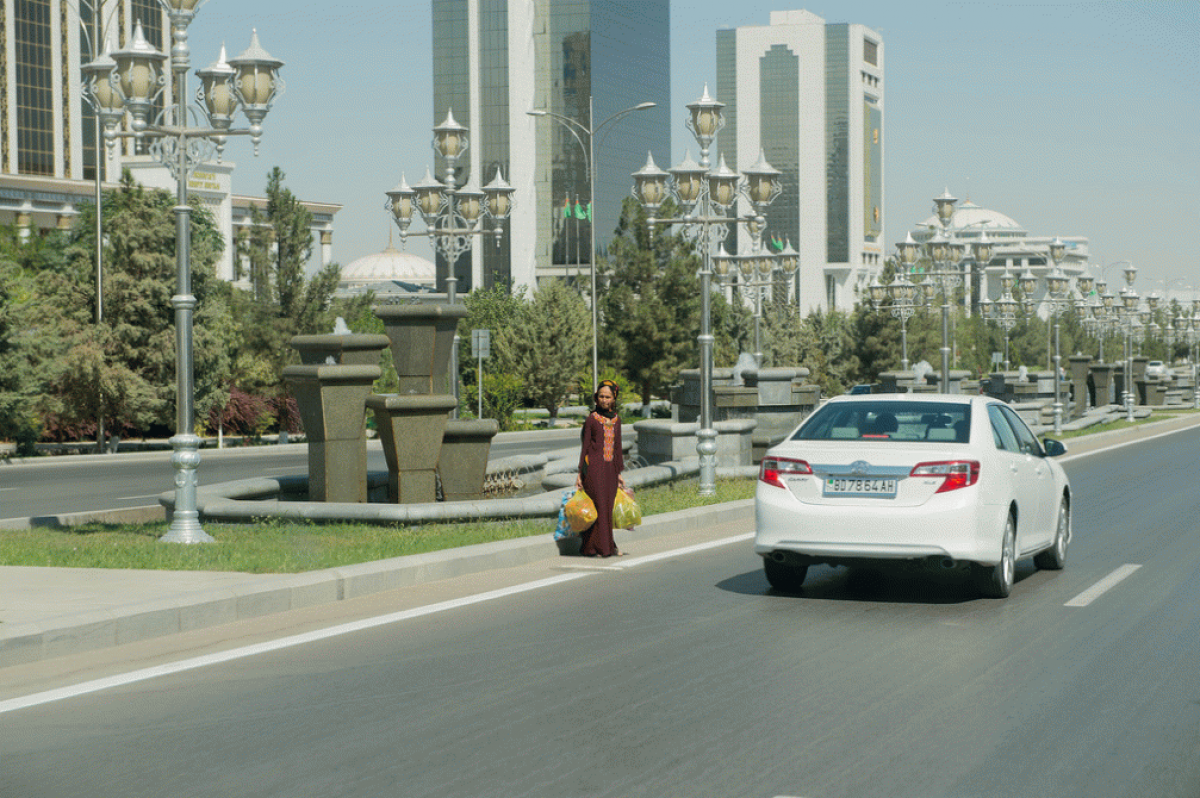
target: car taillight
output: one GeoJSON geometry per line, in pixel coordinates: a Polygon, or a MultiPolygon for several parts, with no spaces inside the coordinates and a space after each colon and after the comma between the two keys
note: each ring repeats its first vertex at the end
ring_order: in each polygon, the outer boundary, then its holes
{"type": "Polygon", "coordinates": [[[941,493],[968,487],[975,484],[979,480],[980,466],[979,461],[946,461],[918,463],[910,472],[910,476],[914,477],[929,476],[936,477],[940,476],[944,478],[943,483],[936,492],[941,493]]]}
{"type": "Polygon", "coordinates": [[[799,474],[812,475],[812,470],[808,463],[802,460],[775,456],[769,456],[762,459],[759,480],[771,485],[783,488],[788,487],[781,481],[784,476],[799,474]]]}

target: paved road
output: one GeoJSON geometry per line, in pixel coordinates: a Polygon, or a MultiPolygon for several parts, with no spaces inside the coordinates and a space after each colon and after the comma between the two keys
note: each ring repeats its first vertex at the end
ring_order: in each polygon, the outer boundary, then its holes
{"type": "MultiPolygon", "coordinates": [[[[120,509],[157,504],[158,494],[172,489],[172,470],[169,451],[101,456],[45,458],[10,466],[0,466],[0,520],[109,509],[120,509]]],[[[203,451],[199,472],[202,485],[260,476],[275,476],[307,473],[307,447],[302,444],[203,451]]],[[[521,454],[532,454],[573,445],[578,433],[566,430],[535,435],[502,435],[493,445],[491,457],[495,459],[521,454]]],[[[386,464],[379,443],[368,445],[368,470],[386,471],[386,464]]]]}
{"type": "MultiPolygon", "coordinates": [[[[1014,593],[1006,602],[977,599],[963,574],[926,575],[817,568],[799,598],[770,592],[743,529],[713,529],[703,536],[726,544],[656,560],[658,550],[682,541],[647,542],[631,557],[600,562],[601,571],[563,571],[564,561],[380,596],[369,609],[392,616],[299,644],[7,713],[0,738],[0,781],[13,796],[422,796],[921,796],[1187,797],[1200,795],[1200,549],[1194,462],[1200,431],[1191,431],[1067,462],[1076,491],[1075,540],[1064,572],[1039,572],[1023,561],[1014,593]],[[478,595],[502,578],[513,582],[491,599],[478,595]]],[[[279,637],[244,629],[216,640],[176,643],[178,658],[279,637]]],[[[157,650],[146,665],[170,658],[157,650]]]]}

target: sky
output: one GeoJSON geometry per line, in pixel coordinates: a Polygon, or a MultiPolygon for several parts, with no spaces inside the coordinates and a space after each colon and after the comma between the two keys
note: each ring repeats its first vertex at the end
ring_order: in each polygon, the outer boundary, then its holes
{"type": "MultiPolygon", "coordinates": [[[[1137,265],[1139,293],[1200,286],[1200,248],[1195,243],[1200,221],[1200,65],[1200,3],[1195,0],[1111,0],[976,2],[969,0],[823,0],[806,4],[757,0],[676,0],[671,7],[672,164],[696,144],[683,124],[686,104],[699,97],[707,82],[715,96],[715,32],[722,28],[768,24],[771,10],[804,8],[831,23],[861,23],[882,34],[885,50],[885,220],[889,254],[912,226],[932,215],[932,199],[944,191],[1013,217],[1034,235],[1087,236],[1097,277],[1105,273],[1112,289],[1121,285],[1121,260],[1137,265]]],[[[403,172],[418,179],[432,160],[432,108],[431,17],[429,0],[306,2],[302,0],[208,0],[189,29],[193,69],[211,64],[223,42],[231,57],[244,50],[255,27],[264,48],[284,63],[285,90],[268,117],[258,159],[244,139],[231,139],[225,159],[235,161],[234,192],[261,195],[269,169],[279,165],[292,192],[301,199],[343,205],[335,220],[333,259],[342,264],[386,248],[393,225],[382,206],[403,172]]],[[[408,249],[428,257],[428,245],[410,240],[408,249]]]]}

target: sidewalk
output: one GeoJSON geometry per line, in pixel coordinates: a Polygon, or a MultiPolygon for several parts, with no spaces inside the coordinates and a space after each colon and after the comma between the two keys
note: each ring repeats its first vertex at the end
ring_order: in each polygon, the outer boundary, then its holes
{"type": "MultiPolygon", "coordinates": [[[[484,544],[301,574],[269,575],[217,572],[181,572],[0,566],[0,668],[74,654],[364,596],[388,590],[558,557],[558,550],[549,531],[543,536],[484,544]]],[[[651,537],[690,531],[720,524],[745,521],[747,531],[753,527],[753,499],[650,517],[634,531],[618,530],[617,539],[622,545],[651,537]]]]}
{"type": "MultiPolygon", "coordinates": [[[[177,572],[0,566],[0,668],[210,627],[256,617],[360,597],[389,590],[557,557],[557,549],[549,532],[544,536],[485,544],[294,575],[259,575],[215,572],[177,572]]],[[[634,531],[618,531],[618,542],[625,543],[733,522],[745,523],[747,532],[753,527],[753,499],[650,517],[634,531]]],[[[1195,414],[1068,440],[1069,458],[1200,425],[1200,416],[1195,414]]]]}

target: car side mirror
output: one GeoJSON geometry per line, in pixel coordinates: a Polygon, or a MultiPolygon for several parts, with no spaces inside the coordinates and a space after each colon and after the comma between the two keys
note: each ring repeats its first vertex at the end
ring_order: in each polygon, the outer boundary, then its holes
{"type": "Polygon", "coordinates": [[[1044,439],[1043,446],[1046,456],[1051,457],[1058,457],[1067,453],[1067,448],[1065,444],[1060,441],[1052,439],[1044,439]]]}

